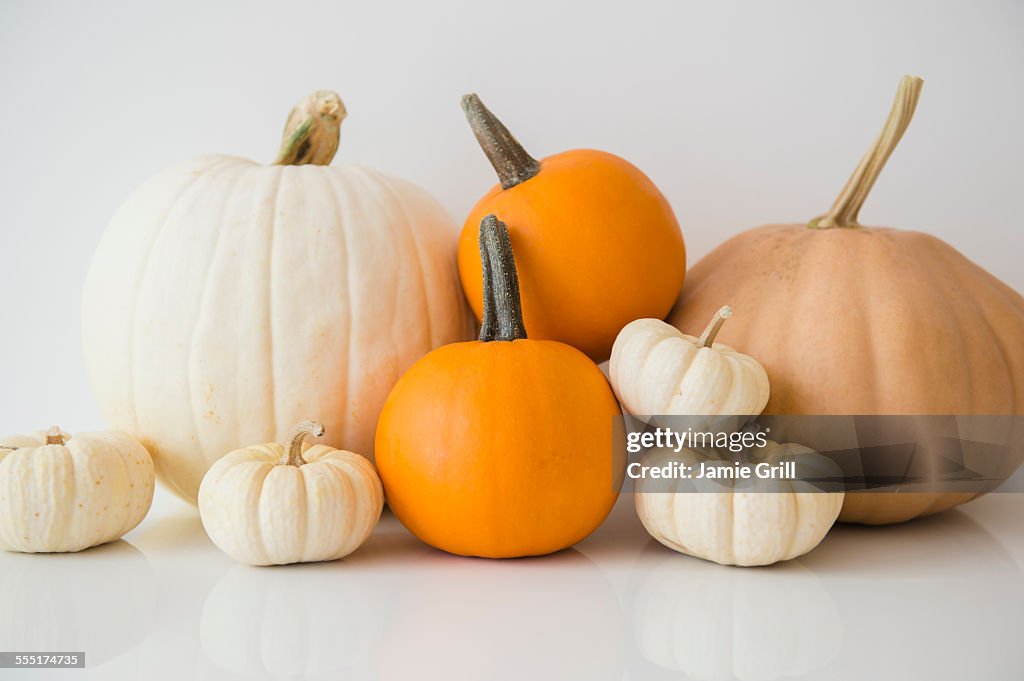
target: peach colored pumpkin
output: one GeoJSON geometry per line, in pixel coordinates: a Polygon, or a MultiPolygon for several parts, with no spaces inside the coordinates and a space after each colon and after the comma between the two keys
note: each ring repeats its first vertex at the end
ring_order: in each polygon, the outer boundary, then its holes
{"type": "MultiPolygon", "coordinates": [[[[725,298],[745,312],[723,328],[719,340],[742,349],[763,363],[773,386],[766,414],[888,414],[913,415],[1024,414],[1024,298],[940,239],[921,232],[860,226],[856,221],[859,208],[914,113],[922,81],[908,76],[902,82],[888,123],[829,212],[808,224],[769,225],[750,230],[728,240],[693,266],[669,322],[683,331],[701,326],[725,298]]],[[[947,509],[976,496],[968,493],[848,493],[839,520],[873,524],[898,522],[947,509]]]]}

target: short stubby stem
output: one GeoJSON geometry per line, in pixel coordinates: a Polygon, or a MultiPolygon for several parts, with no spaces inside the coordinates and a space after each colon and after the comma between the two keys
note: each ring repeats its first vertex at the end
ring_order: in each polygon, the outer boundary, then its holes
{"type": "Polygon", "coordinates": [[[712,346],[717,335],[727,319],[732,316],[733,311],[731,307],[727,305],[720,309],[699,338],[697,344],[697,348],[708,348],[712,346]]]}
{"type": "Polygon", "coordinates": [[[64,438],[60,426],[53,426],[47,431],[45,445],[61,445],[65,444],[64,438]]]}
{"type": "Polygon", "coordinates": [[[338,149],[340,137],[340,125],[347,112],[339,96],[331,91],[322,90],[311,93],[292,109],[286,123],[282,143],[274,165],[329,165],[338,149]]]}
{"type": "Polygon", "coordinates": [[[298,467],[306,463],[303,457],[302,448],[304,441],[308,436],[321,437],[325,432],[323,425],[316,421],[303,421],[296,425],[292,430],[289,436],[284,456],[279,463],[279,465],[289,465],[298,467]]]}

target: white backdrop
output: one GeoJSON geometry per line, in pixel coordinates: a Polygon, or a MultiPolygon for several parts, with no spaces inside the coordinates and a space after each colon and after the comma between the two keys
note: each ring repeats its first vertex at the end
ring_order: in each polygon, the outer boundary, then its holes
{"type": "Polygon", "coordinates": [[[277,3],[177,1],[159,9],[137,2],[57,3],[2,0],[0,7],[0,185],[2,189],[0,320],[0,434],[60,423],[71,431],[101,426],[84,373],[78,324],[80,288],[94,247],[108,218],[135,187],[164,166],[199,153],[222,152],[272,160],[285,116],[295,101],[314,88],[339,90],[349,110],[336,163],[357,162],[408,177],[435,193],[459,221],[495,179],[462,119],[459,96],[476,90],[536,156],[587,145],[621,154],[643,168],[670,198],[684,228],[691,263],[729,235],[764,222],[804,221],[825,210],[883,122],[900,75],[913,72],[927,80],[916,119],[861,214],[864,222],[927,230],[951,243],[1013,286],[1024,291],[1021,194],[1024,183],[1024,4],[1017,2],[640,2],[466,1],[277,3]]]}

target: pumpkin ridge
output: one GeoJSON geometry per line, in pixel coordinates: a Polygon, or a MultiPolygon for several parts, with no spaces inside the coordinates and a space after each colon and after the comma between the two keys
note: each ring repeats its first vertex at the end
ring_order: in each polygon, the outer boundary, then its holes
{"type": "MultiPolygon", "coordinates": [[[[339,461],[331,466],[336,483],[345,488],[346,492],[343,496],[348,502],[346,511],[343,515],[343,521],[345,525],[342,535],[349,538],[350,543],[360,536],[362,536],[362,533],[354,534],[355,527],[356,515],[353,510],[357,493],[351,477],[351,472],[343,467],[345,462],[339,461]]],[[[344,547],[349,554],[347,542],[344,547]]]]}
{"type": "MultiPolygon", "coordinates": [[[[1003,282],[982,269],[971,261],[972,268],[966,272],[962,271],[958,268],[946,268],[952,271],[963,289],[967,290],[974,287],[964,285],[967,275],[971,275],[975,282],[982,282],[993,292],[999,295],[1000,299],[1024,314],[1024,299],[1006,286],[1003,282]]],[[[989,330],[994,340],[997,352],[1005,368],[1007,377],[1012,376],[1013,370],[1010,361],[1009,344],[1005,342],[1002,335],[992,323],[988,308],[982,308],[978,306],[971,306],[977,313],[989,330]]],[[[1024,413],[1024,411],[1018,401],[1018,393],[1014,380],[1009,380],[1008,385],[1013,407],[1011,413],[1024,413]]],[[[946,249],[942,249],[943,260],[947,261],[950,254],[946,249]]]]}
{"type": "Polygon", "coordinates": [[[683,542],[682,539],[686,534],[680,526],[681,521],[685,515],[685,511],[681,512],[677,507],[677,502],[681,499],[680,494],[685,494],[678,491],[679,481],[674,481],[668,504],[672,520],[672,526],[674,530],[674,536],[670,539],[688,554],[692,554],[694,549],[683,542]]]}
{"type": "Polygon", "coordinates": [[[728,516],[725,523],[725,527],[728,528],[728,540],[726,543],[729,548],[729,559],[731,563],[739,563],[739,554],[737,547],[736,519],[737,515],[736,509],[738,494],[735,488],[735,483],[727,480],[729,489],[727,495],[729,500],[728,509],[728,516]]]}
{"type": "MultiPolygon", "coordinates": [[[[132,529],[131,521],[134,519],[134,509],[135,495],[138,494],[138,490],[129,486],[129,493],[129,498],[132,503],[129,512],[125,513],[124,518],[121,523],[116,536],[122,536],[132,529]]],[[[126,485],[132,485],[131,478],[132,477],[121,446],[121,443],[117,443],[115,450],[119,462],[123,471],[126,485]]]]}
{"type": "MultiPolygon", "coordinates": [[[[917,258],[915,263],[927,279],[932,282],[932,286],[946,311],[954,319],[954,324],[957,329],[965,329],[977,325],[980,317],[980,322],[989,328],[995,338],[994,330],[985,313],[976,305],[966,306],[970,309],[962,311],[960,306],[955,299],[951,298],[943,288],[943,284],[949,280],[950,270],[946,269],[945,275],[937,271],[937,263],[935,258],[917,258]],[[973,318],[974,324],[965,324],[963,312],[967,312],[973,318]]],[[[973,372],[968,368],[961,371],[963,377],[961,381],[966,384],[967,403],[976,404],[976,387],[973,372]]],[[[957,333],[956,335],[964,357],[970,356],[967,339],[964,333],[957,333]]],[[[962,289],[967,290],[962,284],[959,273],[954,270],[952,274],[958,286],[962,289]]],[[[1002,353],[1002,348],[997,345],[995,349],[1005,364],[1005,357],[1002,353]]],[[[904,244],[905,249],[909,250],[909,244],[904,244]]]]}
{"type": "MultiPolygon", "coordinates": [[[[189,335],[189,342],[186,354],[186,374],[185,383],[188,388],[189,410],[192,419],[193,429],[200,451],[204,451],[201,419],[196,416],[196,402],[194,393],[193,370],[194,355],[200,328],[200,322],[203,318],[208,300],[208,288],[214,265],[219,258],[225,229],[219,226],[216,239],[208,261],[203,271],[203,280],[200,286],[199,300],[193,320],[192,329],[189,335]]],[[[223,218],[229,214],[228,210],[236,196],[235,190],[247,172],[259,166],[250,166],[241,169],[232,182],[223,200],[218,224],[223,222],[223,218]]],[[[240,437],[235,439],[240,442],[240,437]]]]}
{"type": "Polygon", "coordinates": [[[260,465],[255,471],[259,476],[259,486],[256,496],[257,502],[250,508],[245,509],[246,518],[245,523],[247,529],[256,528],[256,541],[253,546],[261,557],[261,564],[269,564],[273,562],[270,558],[267,542],[263,529],[263,524],[260,520],[261,516],[260,510],[263,504],[266,487],[266,481],[276,464],[271,463],[267,465],[260,465]]]}
{"type": "Polygon", "coordinates": [[[272,396],[270,402],[271,414],[268,422],[273,426],[276,439],[278,433],[283,432],[278,423],[277,390],[277,361],[275,353],[274,329],[274,252],[277,240],[277,227],[280,198],[285,181],[285,166],[281,166],[276,173],[276,186],[270,206],[271,223],[270,228],[270,239],[267,254],[267,325],[266,323],[269,364],[269,392],[272,396]]]}
{"type": "MultiPolygon", "coordinates": [[[[166,231],[168,225],[186,196],[189,196],[204,179],[209,179],[215,168],[219,170],[233,159],[229,157],[212,156],[210,166],[194,176],[170,203],[148,247],[133,296],[131,319],[128,324],[131,341],[128,349],[130,354],[127,364],[130,368],[130,376],[127,382],[129,396],[127,401],[132,405],[134,431],[138,432],[140,428],[139,403],[135,396],[140,392],[135,385],[139,372],[135,363],[139,354],[136,348],[137,342],[137,324],[144,291],[154,253],[166,231]]],[[[185,494],[176,483],[167,481],[180,494],[185,494]]]]}
{"type": "Polygon", "coordinates": [[[793,522],[788,527],[789,532],[785,550],[782,554],[782,560],[789,560],[796,557],[796,541],[799,537],[799,533],[797,529],[802,526],[801,511],[801,505],[802,495],[793,490],[791,484],[786,484],[789,493],[785,495],[790,501],[792,508],[793,522]]]}
{"type": "MultiPolygon", "coordinates": [[[[352,392],[351,362],[353,341],[351,332],[354,314],[349,241],[347,233],[348,225],[352,224],[347,206],[339,194],[339,187],[346,186],[335,181],[336,176],[325,172],[322,176],[328,188],[337,223],[342,227],[336,230],[341,252],[344,254],[345,302],[345,321],[343,327],[346,333],[340,334],[345,340],[344,385],[344,404],[346,405],[341,416],[340,433],[334,428],[330,438],[340,443],[344,441],[350,431],[349,422],[351,410],[346,406],[350,403],[352,392]]],[[[343,172],[339,169],[334,169],[334,173],[343,172]]],[[[344,189],[347,195],[348,190],[344,189]]]]}
{"type": "Polygon", "coordinates": [[[416,279],[419,285],[418,289],[421,294],[423,309],[426,313],[424,317],[428,342],[428,347],[434,347],[435,341],[431,322],[430,305],[430,297],[426,288],[427,277],[423,263],[421,250],[417,230],[414,221],[410,217],[407,206],[398,193],[390,184],[389,178],[383,177],[378,173],[371,173],[365,169],[362,169],[369,174],[376,175],[376,179],[398,207],[401,213],[404,230],[407,234],[407,239],[411,241],[417,267],[418,275],[416,279]]]}
{"type": "MultiPolygon", "coordinates": [[[[872,347],[872,341],[875,337],[877,324],[872,314],[864,314],[859,325],[861,332],[860,347],[872,347]]],[[[862,294],[868,300],[874,300],[880,289],[883,296],[888,294],[880,284],[877,277],[860,277],[859,283],[863,288],[862,294]]],[[[881,370],[876,354],[871,352],[862,354],[869,366],[864,372],[873,385],[879,385],[881,381],[881,370]]],[[[865,244],[858,242],[857,247],[860,251],[857,256],[861,262],[867,261],[864,255],[865,244]]]]}
{"type": "Polygon", "coordinates": [[[294,513],[295,524],[294,533],[290,538],[293,543],[289,548],[301,547],[301,556],[305,559],[308,555],[307,548],[311,534],[309,530],[309,508],[306,484],[306,474],[302,469],[305,465],[297,468],[294,482],[296,493],[296,507],[301,509],[302,513],[294,513]]]}

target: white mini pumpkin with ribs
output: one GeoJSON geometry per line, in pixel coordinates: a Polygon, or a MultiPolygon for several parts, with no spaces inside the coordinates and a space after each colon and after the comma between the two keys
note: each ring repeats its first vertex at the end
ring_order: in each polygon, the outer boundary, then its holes
{"type": "Polygon", "coordinates": [[[74,552],[116,540],[137,526],[148,513],[154,492],[154,470],[152,460],[144,447],[125,433],[117,432],[84,433],[73,437],[55,427],[46,432],[0,438],[0,549],[29,553],[74,552]]]}
{"type": "Polygon", "coordinates": [[[791,443],[780,444],[767,439],[765,446],[748,449],[741,462],[753,470],[759,463],[774,467],[786,462],[794,463],[798,479],[762,479],[753,475],[749,480],[726,478],[716,479],[696,478],[703,464],[733,465],[733,459],[723,460],[712,450],[683,448],[678,452],[664,448],[650,450],[641,461],[643,466],[658,468],[674,463],[689,467],[691,478],[641,478],[634,482],[634,501],[639,518],[652,537],[674,550],[725,565],[758,566],[793,559],[810,551],[822,541],[835,522],[843,503],[844,492],[822,492],[805,480],[816,478],[841,479],[841,473],[834,462],[806,447],[791,443]]]}
{"type": "Polygon", "coordinates": [[[621,404],[628,413],[637,416],[678,415],[693,416],[751,416],[760,414],[769,400],[770,388],[766,371],[756,360],[714,340],[723,323],[732,315],[732,309],[727,306],[721,308],[700,337],[690,336],[657,319],[639,319],[622,328],[613,346],[609,367],[610,381],[621,404]]]}
{"type": "Polygon", "coordinates": [[[454,267],[457,227],[436,200],[412,183],[358,165],[328,166],[337,148],[344,107],[336,94],[322,91],[312,94],[291,113],[278,161],[269,166],[230,156],[205,156],[171,168],[145,183],[115,214],[95,254],[84,290],[82,313],[84,346],[93,389],[107,421],[141,440],[151,450],[159,477],[176,493],[194,504],[202,477],[214,461],[239,443],[281,440],[305,413],[320,414],[332,444],[372,457],[376,421],[389,390],[405,370],[432,348],[469,338],[472,322],[454,267]]]}
{"type": "Polygon", "coordinates": [[[325,434],[321,423],[306,421],[295,426],[286,445],[274,442],[235,450],[217,461],[206,475],[200,488],[198,501],[202,522],[212,541],[223,551],[236,560],[253,565],[267,565],[332,560],[346,556],[360,546],[370,535],[381,515],[384,498],[382,485],[373,466],[366,458],[354,453],[319,444],[303,450],[305,437],[325,434]]]}

